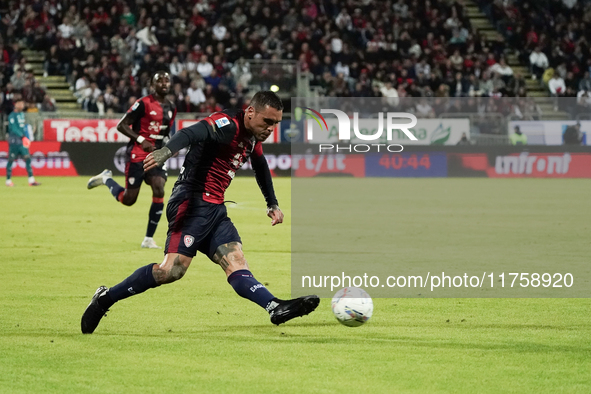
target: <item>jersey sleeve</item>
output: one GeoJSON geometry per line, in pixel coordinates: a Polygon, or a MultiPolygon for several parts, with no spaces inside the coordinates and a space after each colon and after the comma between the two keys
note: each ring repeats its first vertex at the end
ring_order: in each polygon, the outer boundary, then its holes
{"type": "Polygon", "coordinates": [[[18,127],[18,123],[12,112],[8,117],[8,133],[13,135],[16,134],[16,131],[18,127]]]}
{"type": "Polygon", "coordinates": [[[255,173],[255,176],[260,189],[266,201],[268,207],[278,205],[278,203],[274,190],[271,173],[270,172],[267,161],[263,153],[261,142],[257,142],[250,157],[252,167],[255,173]]]}
{"type": "Polygon", "coordinates": [[[214,142],[222,144],[229,144],[233,139],[236,133],[237,129],[236,123],[228,118],[228,123],[208,117],[188,127],[182,129],[175,133],[166,146],[173,154],[188,146],[202,142],[214,142]]]}
{"type": "Polygon", "coordinates": [[[219,142],[224,143],[230,143],[234,137],[238,129],[237,121],[226,114],[219,112],[218,113],[214,113],[204,119],[211,127],[218,136],[219,142]]]}
{"type": "Polygon", "coordinates": [[[144,116],[145,112],[145,105],[142,99],[138,99],[128,110],[126,114],[126,116],[130,119],[132,124],[134,123],[144,116]]]}

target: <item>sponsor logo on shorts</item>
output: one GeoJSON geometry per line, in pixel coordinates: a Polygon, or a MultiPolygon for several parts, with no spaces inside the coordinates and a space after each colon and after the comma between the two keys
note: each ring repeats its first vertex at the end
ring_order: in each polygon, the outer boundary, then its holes
{"type": "Polygon", "coordinates": [[[128,180],[131,185],[133,185],[135,183],[135,179],[134,177],[130,177],[128,180]]]}
{"type": "Polygon", "coordinates": [[[173,115],[172,111],[168,111],[168,117],[171,118],[172,118],[172,113],[173,115]]]}
{"type": "Polygon", "coordinates": [[[185,235],[184,238],[184,243],[187,248],[189,248],[194,242],[194,237],[190,235],[185,235]]]}

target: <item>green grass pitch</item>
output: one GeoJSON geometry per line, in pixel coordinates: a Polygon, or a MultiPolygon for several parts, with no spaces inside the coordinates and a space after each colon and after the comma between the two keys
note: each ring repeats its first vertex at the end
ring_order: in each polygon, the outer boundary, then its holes
{"type": "MultiPolygon", "coordinates": [[[[271,325],[265,311],[234,294],[221,269],[199,254],[184,279],[117,303],[92,336],[80,334],[80,317],[97,286],[113,286],[143,264],[162,261],[162,251],[139,249],[146,226],[151,193],[144,184],[138,203],[130,208],[116,203],[105,188],[86,191],[86,178],[41,178],[41,188],[27,187],[25,178],[15,178],[16,188],[1,188],[0,245],[3,276],[0,291],[0,393],[297,393],[476,392],[591,393],[591,303],[589,299],[375,299],[374,316],[367,325],[357,328],[341,327],[332,316],[329,300],[323,298],[317,312],[278,327],[271,325]]],[[[225,197],[239,204],[228,209],[243,238],[246,256],[256,277],[280,298],[290,296],[290,179],[274,179],[278,195],[287,223],[272,228],[264,210],[264,202],[254,179],[237,178],[225,197]]],[[[588,215],[591,184],[586,180],[559,180],[407,179],[399,190],[409,199],[426,187],[431,191],[447,184],[445,199],[454,199],[448,193],[479,193],[487,186],[495,198],[527,198],[513,191],[519,185],[553,192],[539,193],[533,202],[543,208],[562,200],[577,215],[588,215]]],[[[589,252],[589,227],[570,228],[567,217],[562,223],[548,223],[559,237],[578,237],[579,250],[571,241],[569,253],[589,252]]],[[[164,244],[167,220],[163,217],[155,238],[160,245],[164,244]]],[[[430,220],[417,207],[416,220],[430,220]]],[[[506,245],[511,256],[511,240],[497,239],[506,245]]],[[[489,215],[495,215],[494,204],[490,204],[489,215]]],[[[169,180],[167,197],[174,182],[169,180]]],[[[550,231],[541,224],[538,231],[550,231]]]]}

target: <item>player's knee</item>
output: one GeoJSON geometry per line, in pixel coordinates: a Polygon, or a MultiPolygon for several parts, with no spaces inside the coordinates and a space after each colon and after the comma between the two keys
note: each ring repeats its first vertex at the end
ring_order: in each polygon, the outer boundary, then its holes
{"type": "Polygon", "coordinates": [[[153,189],[153,198],[164,198],[165,194],[164,188],[162,187],[158,187],[153,189]]]}
{"type": "Polygon", "coordinates": [[[173,265],[170,270],[168,274],[169,281],[172,282],[179,280],[184,276],[188,268],[182,265],[173,265]]]}
{"type": "Polygon", "coordinates": [[[228,254],[228,259],[235,265],[237,265],[242,266],[247,264],[245,256],[242,250],[238,250],[232,252],[228,254]]]}
{"type": "Polygon", "coordinates": [[[226,255],[229,265],[228,267],[229,271],[234,271],[246,269],[249,269],[245,256],[241,249],[230,252],[226,255]]]}
{"type": "Polygon", "coordinates": [[[185,274],[187,270],[190,263],[190,259],[184,258],[177,256],[174,261],[166,259],[162,264],[158,265],[154,265],[153,272],[154,278],[159,285],[164,284],[171,283],[176,281],[182,278],[185,274]]]}
{"type": "Polygon", "coordinates": [[[130,206],[134,204],[137,200],[137,195],[129,195],[126,193],[124,193],[123,198],[122,196],[121,202],[123,205],[130,206]]]}

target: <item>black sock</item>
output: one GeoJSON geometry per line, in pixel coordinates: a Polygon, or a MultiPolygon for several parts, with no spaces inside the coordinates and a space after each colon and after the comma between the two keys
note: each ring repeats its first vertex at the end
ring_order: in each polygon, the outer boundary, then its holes
{"type": "Polygon", "coordinates": [[[126,190],[111,178],[108,178],[105,183],[105,184],[109,189],[111,193],[115,198],[117,201],[121,201],[119,199],[120,194],[126,190]]]}
{"type": "Polygon", "coordinates": [[[149,212],[149,221],[146,234],[146,237],[153,237],[156,230],[163,211],[164,205],[161,198],[154,198],[149,212]],[[155,201],[159,199],[159,202],[155,201]]]}
{"type": "Polygon", "coordinates": [[[254,278],[252,274],[249,270],[239,270],[232,273],[228,278],[228,282],[240,296],[256,303],[266,309],[272,305],[272,301],[276,299],[267,289],[267,288],[254,278]]]}
{"type": "Polygon", "coordinates": [[[120,283],[110,288],[107,294],[113,303],[137,294],[139,294],[151,288],[154,288],[158,286],[152,272],[153,266],[157,264],[153,263],[138,269],[131,275],[120,283]]]}

